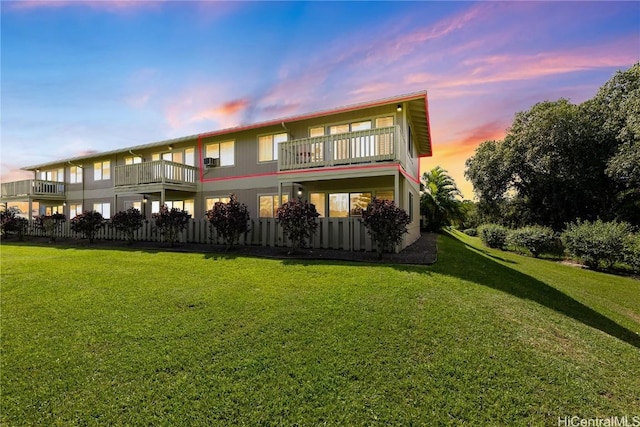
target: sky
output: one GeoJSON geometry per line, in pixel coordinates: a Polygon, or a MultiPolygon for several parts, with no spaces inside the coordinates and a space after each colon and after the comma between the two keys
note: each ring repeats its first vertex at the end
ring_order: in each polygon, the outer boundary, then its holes
{"type": "Polygon", "coordinates": [[[530,109],[535,103],[565,98],[576,104],[591,98],[618,70],[625,70],[640,60],[640,2],[546,2],[542,1],[494,2],[335,2],[57,1],[1,1],[0,181],[33,178],[20,167],[295,115],[424,90],[428,92],[429,112],[434,156],[421,160],[421,172],[440,165],[454,178],[466,199],[473,199],[472,185],[464,178],[465,161],[482,141],[503,138],[516,113],[530,109]]]}

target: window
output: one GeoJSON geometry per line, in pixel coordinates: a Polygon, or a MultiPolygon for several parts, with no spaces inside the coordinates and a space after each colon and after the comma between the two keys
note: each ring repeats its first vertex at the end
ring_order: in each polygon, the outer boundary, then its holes
{"type": "Polygon", "coordinates": [[[218,158],[221,166],[233,166],[235,163],[235,158],[234,141],[226,141],[217,143],[207,144],[205,150],[205,157],[218,158]]]}
{"type": "MultiPolygon", "coordinates": [[[[183,210],[192,215],[193,215],[194,211],[194,199],[188,199],[184,200],[164,201],[165,204],[169,210],[174,209],[172,208],[183,210]]],[[[152,201],[152,213],[160,213],[160,201],[152,201]]]]}
{"type": "Polygon", "coordinates": [[[367,208],[368,205],[371,201],[372,194],[369,192],[354,192],[350,193],[337,193],[329,194],[329,217],[339,217],[358,216],[362,215],[362,211],[367,208]]]}
{"type": "MultiPolygon", "coordinates": [[[[278,202],[278,195],[264,195],[259,197],[259,205],[260,217],[275,217],[277,210],[280,205],[278,202]]],[[[288,195],[284,194],[282,196],[282,203],[288,203],[288,195]]]]}
{"type": "Polygon", "coordinates": [[[60,205],[56,206],[45,206],[45,214],[46,216],[50,216],[54,214],[63,214],[64,212],[64,207],[63,205],[60,205]]]}
{"type": "Polygon", "coordinates": [[[289,139],[287,133],[282,133],[278,134],[258,136],[258,161],[262,162],[265,161],[272,161],[278,159],[278,143],[285,142],[289,139]]]}
{"type": "MultiPolygon", "coordinates": [[[[370,156],[374,154],[373,139],[368,135],[362,135],[337,139],[333,141],[333,152],[334,160],[338,160],[370,156]]],[[[329,131],[330,135],[334,135],[352,132],[362,131],[371,129],[371,120],[330,126],[329,131]]]]}
{"type": "Polygon", "coordinates": [[[413,207],[414,203],[413,192],[412,194],[410,191],[408,201],[409,199],[409,210],[408,215],[409,213],[409,218],[410,222],[413,222],[413,207]]]}
{"type": "Polygon", "coordinates": [[[41,171],[39,175],[41,180],[53,181],[60,182],[64,182],[64,170],[65,169],[61,168],[59,169],[55,169],[51,170],[41,171]]]}
{"type": "Polygon", "coordinates": [[[309,129],[309,136],[312,137],[317,137],[324,136],[325,132],[325,131],[324,127],[313,127],[309,129]]]}
{"type": "Polygon", "coordinates": [[[131,208],[137,209],[138,211],[142,212],[142,202],[140,201],[125,201],[124,204],[125,211],[131,208]]]}
{"type": "Polygon", "coordinates": [[[375,197],[380,200],[384,200],[393,201],[394,199],[393,195],[393,191],[377,191],[375,197]]]}
{"type": "Polygon", "coordinates": [[[138,156],[133,156],[135,157],[126,157],[125,160],[125,165],[139,164],[142,163],[142,158],[138,156]]]}
{"type": "Polygon", "coordinates": [[[106,160],[108,161],[98,162],[94,163],[94,181],[105,180],[110,180],[110,161],[106,160]]]}
{"type": "Polygon", "coordinates": [[[207,198],[206,201],[206,209],[207,211],[212,210],[216,202],[228,203],[230,199],[228,198],[230,197],[213,197],[211,198],[207,198]]]}
{"type": "Polygon", "coordinates": [[[93,206],[93,210],[100,213],[103,217],[103,218],[107,219],[110,218],[110,203],[94,203],[93,206]]]}
{"type": "Polygon", "coordinates": [[[376,118],[375,121],[375,126],[376,128],[389,127],[393,126],[394,121],[392,116],[388,116],[390,117],[384,117],[376,118]]]}
{"type": "Polygon", "coordinates": [[[194,148],[186,148],[184,151],[184,164],[191,166],[195,166],[195,152],[194,148]]]}
{"type": "Polygon", "coordinates": [[[316,210],[320,215],[320,217],[325,217],[326,201],[326,195],[323,193],[310,193],[310,203],[316,206],[316,210]]]}
{"type": "Polygon", "coordinates": [[[408,130],[407,141],[408,145],[407,148],[408,152],[411,156],[412,157],[413,150],[413,146],[412,133],[411,126],[408,126],[408,130]]]}
{"type": "Polygon", "coordinates": [[[80,204],[70,204],[70,208],[69,217],[71,219],[77,216],[78,215],[82,214],[82,205],[80,204]]]}
{"type": "Polygon", "coordinates": [[[70,169],[70,177],[69,182],[73,184],[78,183],[82,183],[83,172],[83,168],[78,166],[71,166],[70,169]]]}

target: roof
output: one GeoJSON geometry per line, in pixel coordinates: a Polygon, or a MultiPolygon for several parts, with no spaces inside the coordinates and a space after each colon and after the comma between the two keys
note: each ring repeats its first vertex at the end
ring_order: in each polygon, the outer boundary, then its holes
{"type": "Polygon", "coordinates": [[[428,111],[427,91],[413,93],[344,106],[320,111],[244,125],[208,132],[182,137],[122,148],[108,151],[73,157],[21,168],[23,170],[31,170],[40,169],[64,163],[69,163],[126,152],[141,150],[150,148],[176,144],[183,142],[207,137],[224,135],[264,127],[283,124],[357,110],[398,103],[408,103],[418,150],[420,157],[431,156],[432,152],[430,127],[428,111]]]}

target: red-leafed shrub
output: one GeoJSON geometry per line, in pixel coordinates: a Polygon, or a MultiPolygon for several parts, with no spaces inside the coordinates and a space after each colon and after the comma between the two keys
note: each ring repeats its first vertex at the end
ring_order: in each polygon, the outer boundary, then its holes
{"type": "Polygon", "coordinates": [[[84,237],[88,239],[90,243],[93,243],[95,236],[99,229],[105,225],[105,221],[101,213],[94,211],[86,211],[70,220],[70,226],[71,230],[77,233],[82,233],[84,237]]]}
{"type": "Polygon", "coordinates": [[[292,247],[290,252],[295,253],[297,249],[304,246],[306,241],[317,231],[318,223],[316,220],[319,216],[314,205],[299,198],[289,201],[278,208],[276,216],[277,222],[282,226],[286,236],[291,242],[292,247]]]}
{"type": "Polygon", "coordinates": [[[131,245],[133,243],[135,231],[141,227],[145,219],[143,214],[137,209],[132,207],[125,211],[121,211],[115,214],[111,219],[111,223],[115,229],[124,233],[127,240],[127,244],[131,245]]]}
{"type": "Polygon", "coordinates": [[[374,199],[362,213],[362,220],[376,246],[379,259],[385,251],[393,251],[396,245],[401,243],[403,235],[408,232],[407,226],[411,221],[409,216],[405,210],[399,207],[392,201],[386,200],[374,199]]]}
{"type": "Polygon", "coordinates": [[[222,237],[229,250],[235,243],[237,243],[241,234],[246,233],[249,229],[249,222],[250,216],[246,205],[242,203],[238,202],[236,194],[229,194],[229,203],[219,202],[215,203],[213,208],[205,213],[212,228],[218,235],[222,237]]]}
{"type": "Polygon", "coordinates": [[[162,236],[164,241],[168,243],[172,247],[177,240],[180,233],[185,230],[191,216],[188,212],[177,208],[168,208],[164,203],[161,207],[159,212],[152,214],[152,218],[156,227],[162,236]]]}

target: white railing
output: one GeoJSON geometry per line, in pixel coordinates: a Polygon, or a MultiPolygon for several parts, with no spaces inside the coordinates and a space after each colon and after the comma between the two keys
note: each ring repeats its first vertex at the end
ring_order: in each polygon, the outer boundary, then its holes
{"type": "MultiPolygon", "coordinates": [[[[359,251],[363,250],[370,251],[374,249],[370,236],[359,218],[352,217],[348,218],[318,218],[319,226],[317,232],[307,243],[307,247],[359,251]]],[[[277,247],[287,247],[291,244],[285,236],[281,226],[272,218],[251,219],[250,230],[240,237],[239,245],[253,245],[277,247]]],[[[218,237],[206,219],[191,219],[186,229],[179,235],[179,243],[188,244],[223,244],[222,239],[218,237]]],[[[162,237],[152,221],[147,221],[135,232],[135,242],[162,242],[162,237]]],[[[125,235],[114,228],[108,221],[105,226],[98,231],[95,240],[126,240],[125,235]]],[[[81,239],[83,235],[71,231],[69,220],[61,223],[55,235],[55,239],[81,239]]],[[[34,221],[31,220],[25,237],[41,237],[45,235],[43,231],[34,227],[34,221]]]]}
{"type": "Polygon", "coordinates": [[[164,160],[153,161],[128,165],[115,166],[115,176],[114,187],[147,184],[169,183],[186,184],[196,184],[197,168],[187,165],[164,160]]]}
{"type": "Polygon", "coordinates": [[[404,137],[399,126],[388,127],[331,135],[299,139],[279,144],[278,159],[278,170],[289,170],[363,163],[391,160],[398,160],[404,165],[407,157],[404,137]]]}
{"type": "Polygon", "coordinates": [[[1,197],[24,196],[64,196],[65,192],[65,184],[61,182],[33,179],[29,180],[26,180],[2,183],[1,186],[1,197]]]}

